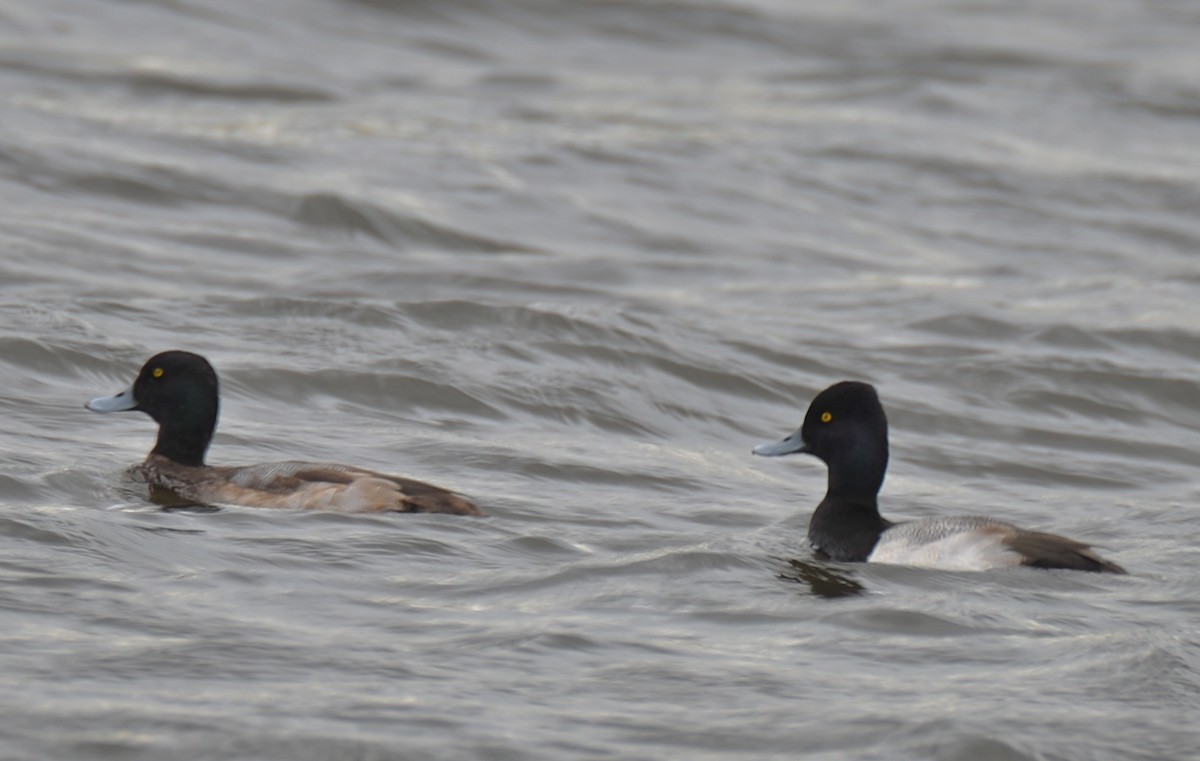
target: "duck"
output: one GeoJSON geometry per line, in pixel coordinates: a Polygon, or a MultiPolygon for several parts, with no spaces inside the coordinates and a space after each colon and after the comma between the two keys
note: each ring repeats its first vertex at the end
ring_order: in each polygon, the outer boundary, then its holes
{"type": "Polygon", "coordinates": [[[84,407],[98,413],[140,411],[150,416],[159,426],[156,444],[144,461],[128,469],[130,479],[150,485],[152,496],[163,491],[185,504],[220,504],[256,507],[322,510],[356,513],[366,512],[438,513],[479,516],[486,514],[471,501],[451,491],[427,483],[349,465],[293,461],[237,466],[206,465],[205,457],[218,423],[219,385],[216,371],[205,357],[188,351],[173,350],[155,354],[143,364],[131,387],[112,396],[90,399],[84,407]]]}
{"type": "Polygon", "coordinates": [[[833,561],[884,563],[948,570],[974,571],[1018,566],[1125,574],[1123,567],[1098,555],[1088,544],[1054,534],[1024,529],[1007,522],[977,515],[926,518],[905,522],[893,522],[881,516],[877,502],[889,458],[887,418],[875,387],[860,381],[842,381],[823,390],[811,402],[800,429],[781,440],[753,447],[753,454],[770,458],[798,453],[815,456],[826,464],[828,472],[827,492],[810,518],[807,537],[816,553],[833,561]]]}

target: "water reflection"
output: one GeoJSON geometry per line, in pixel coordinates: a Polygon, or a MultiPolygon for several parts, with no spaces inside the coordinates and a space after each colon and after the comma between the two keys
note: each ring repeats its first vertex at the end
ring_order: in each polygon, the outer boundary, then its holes
{"type": "Polygon", "coordinates": [[[790,568],[780,573],[779,578],[806,585],[813,594],[824,599],[833,599],[857,595],[866,591],[863,586],[840,569],[825,562],[810,562],[798,559],[782,559],[790,568]]]}
{"type": "Polygon", "coordinates": [[[140,493],[138,497],[147,499],[152,503],[159,506],[163,511],[168,512],[211,513],[220,511],[221,507],[184,498],[170,490],[156,485],[151,485],[148,494],[140,493]]]}

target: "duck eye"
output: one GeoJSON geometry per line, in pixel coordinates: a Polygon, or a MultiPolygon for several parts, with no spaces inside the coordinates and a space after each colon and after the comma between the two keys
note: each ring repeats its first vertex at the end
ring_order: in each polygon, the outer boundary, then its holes
{"type": "Polygon", "coordinates": [[[151,373],[154,378],[161,378],[164,374],[164,370],[160,367],[158,367],[153,369],[152,373],[151,373]]]}
{"type": "Polygon", "coordinates": [[[833,417],[831,413],[826,411],[821,414],[820,419],[822,423],[830,423],[833,417]]]}

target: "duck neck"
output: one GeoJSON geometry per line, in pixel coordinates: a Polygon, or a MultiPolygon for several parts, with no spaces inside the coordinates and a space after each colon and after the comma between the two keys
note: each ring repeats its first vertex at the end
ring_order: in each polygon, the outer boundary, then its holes
{"type": "Polygon", "coordinates": [[[217,408],[214,402],[211,406],[207,404],[189,405],[177,411],[166,421],[159,421],[160,425],[156,444],[151,454],[163,456],[178,464],[195,467],[203,467],[205,454],[215,431],[217,416],[217,408]]]}
{"type": "Polygon", "coordinates": [[[813,546],[836,560],[849,562],[866,560],[884,530],[893,525],[879,514],[877,497],[883,481],[888,459],[886,439],[881,444],[863,444],[828,462],[828,482],[827,493],[810,520],[808,537],[813,546]]]}
{"type": "Polygon", "coordinates": [[[893,524],[880,515],[875,496],[862,500],[837,498],[827,495],[813,514],[808,529],[808,538],[813,547],[827,555],[834,560],[846,562],[861,562],[867,559],[882,533],[893,524]]]}
{"type": "Polygon", "coordinates": [[[826,461],[828,469],[828,480],[826,500],[834,499],[875,504],[884,479],[889,456],[886,440],[881,445],[864,443],[838,457],[826,461]]]}

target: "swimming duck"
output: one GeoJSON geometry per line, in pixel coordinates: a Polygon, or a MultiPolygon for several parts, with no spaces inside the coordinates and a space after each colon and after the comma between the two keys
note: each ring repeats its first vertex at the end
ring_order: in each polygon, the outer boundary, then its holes
{"type": "Polygon", "coordinates": [[[799,453],[815,455],[828,466],[828,490],[809,522],[808,537],[813,548],[834,560],[848,562],[868,561],[953,570],[977,570],[1021,565],[1043,568],[1060,568],[1099,572],[1126,573],[1120,566],[1099,556],[1086,544],[1054,534],[1026,530],[1006,522],[978,516],[959,516],[894,523],[880,516],[877,499],[888,461],[887,419],[874,387],[862,382],[844,381],[825,389],[812,401],[800,429],[781,441],[754,447],[754,454],[771,457],[799,453]]]}
{"type": "Polygon", "coordinates": [[[429,484],[346,465],[292,461],[244,466],[209,466],[203,461],[216,427],[219,403],[218,378],[211,364],[200,355],[184,351],[168,351],[153,356],[145,363],[131,387],[111,397],[95,398],[84,405],[95,412],[144,411],[160,425],[156,444],[144,462],[129,468],[132,478],[171,493],[188,502],[233,504],[247,506],[330,510],[346,512],[421,512],[484,516],[483,511],[467,500],[451,492],[429,484]]]}

